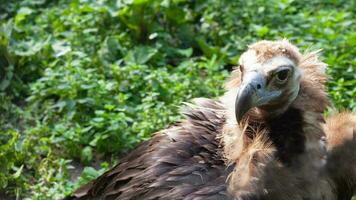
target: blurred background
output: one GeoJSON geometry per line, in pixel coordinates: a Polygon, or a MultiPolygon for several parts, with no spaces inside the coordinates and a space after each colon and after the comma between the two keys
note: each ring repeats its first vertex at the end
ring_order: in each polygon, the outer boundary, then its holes
{"type": "Polygon", "coordinates": [[[37,0],[0,0],[0,199],[59,199],[80,185],[94,178],[119,161],[122,156],[140,142],[150,138],[151,134],[180,119],[179,106],[195,97],[213,98],[222,94],[224,80],[236,64],[239,57],[248,44],[263,39],[288,39],[303,51],[322,49],[321,59],[329,65],[328,93],[333,102],[333,109],[350,109],[356,111],[356,0],[272,0],[268,1],[220,0],[37,0]]]}

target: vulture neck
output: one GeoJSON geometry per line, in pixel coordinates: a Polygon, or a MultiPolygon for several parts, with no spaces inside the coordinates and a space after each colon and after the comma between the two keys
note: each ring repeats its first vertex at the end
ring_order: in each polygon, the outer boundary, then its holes
{"type": "MultiPolygon", "coordinates": [[[[269,185],[270,181],[277,181],[277,184],[288,185],[291,180],[289,176],[293,175],[295,184],[303,185],[307,184],[316,183],[311,188],[312,194],[317,187],[321,183],[314,180],[321,180],[321,168],[326,164],[326,151],[324,137],[324,132],[321,125],[324,121],[323,117],[323,113],[329,103],[325,90],[325,86],[326,78],[324,69],[326,65],[318,60],[317,56],[317,52],[312,52],[302,55],[296,64],[301,70],[300,90],[297,97],[290,105],[285,112],[278,116],[273,118],[268,118],[257,109],[250,110],[247,114],[246,120],[239,124],[236,121],[234,109],[237,92],[237,88],[240,86],[241,74],[240,70],[234,70],[229,81],[226,84],[227,93],[220,99],[225,107],[225,116],[226,120],[222,130],[221,139],[223,146],[223,151],[227,164],[235,166],[229,177],[229,193],[236,194],[251,186],[255,188],[260,184],[262,189],[269,185]],[[264,174],[263,165],[277,169],[268,172],[273,175],[264,174]],[[287,176],[287,180],[278,183],[278,181],[287,176]],[[277,174],[284,171],[285,173],[277,174]]],[[[286,194],[290,194],[287,187],[286,194]]],[[[294,188],[290,188],[291,192],[293,193],[294,188]]]]}
{"type": "MultiPolygon", "coordinates": [[[[259,148],[272,148],[275,156],[286,166],[294,166],[302,164],[300,158],[303,153],[309,153],[312,151],[317,151],[312,154],[323,158],[323,146],[319,144],[325,135],[320,124],[324,123],[323,112],[328,104],[328,101],[324,90],[320,88],[320,85],[316,85],[307,80],[302,79],[298,96],[285,112],[278,116],[273,118],[267,118],[255,109],[250,110],[247,114],[246,120],[239,124],[237,124],[234,113],[228,110],[233,105],[229,99],[234,99],[234,94],[227,92],[221,101],[225,104],[226,110],[226,123],[223,128],[222,141],[224,144],[224,155],[229,163],[234,163],[238,162],[240,156],[251,146],[259,146],[259,148]],[[261,135],[268,140],[261,140],[261,135]],[[256,142],[256,138],[260,140],[256,142]]],[[[319,161],[317,165],[321,165],[319,161]]]]}
{"type": "MultiPolygon", "coordinates": [[[[281,115],[267,120],[262,123],[255,124],[255,122],[249,122],[248,129],[258,126],[266,131],[268,137],[276,149],[276,155],[279,160],[283,163],[287,165],[291,165],[295,164],[295,158],[297,157],[305,151],[305,137],[303,127],[305,126],[304,121],[303,115],[303,111],[295,108],[289,108],[281,115]]],[[[253,135],[248,136],[250,140],[253,140],[253,135]]]]}

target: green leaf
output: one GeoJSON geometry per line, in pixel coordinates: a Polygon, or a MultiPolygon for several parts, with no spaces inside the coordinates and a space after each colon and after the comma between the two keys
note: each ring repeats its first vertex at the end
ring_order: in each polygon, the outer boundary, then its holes
{"type": "Polygon", "coordinates": [[[128,54],[124,59],[127,64],[144,64],[148,62],[153,56],[157,54],[158,50],[155,48],[154,48],[147,46],[139,46],[128,52],[128,54]]]}
{"type": "Polygon", "coordinates": [[[55,57],[59,57],[64,55],[71,51],[71,46],[70,48],[69,44],[64,41],[58,41],[52,44],[52,49],[53,49],[55,53],[55,57]]]}
{"type": "Polygon", "coordinates": [[[17,169],[17,171],[13,174],[13,178],[15,178],[15,179],[19,177],[21,177],[19,176],[23,173],[22,172],[24,165],[21,165],[21,167],[17,169]]]}
{"type": "Polygon", "coordinates": [[[85,177],[85,179],[90,180],[91,180],[99,176],[101,173],[92,167],[85,167],[81,175],[83,177],[85,177]]]}
{"type": "Polygon", "coordinates": [[[256,34],[257,36],[262,37],[266,36],[269,31],[269,28],[266,26],[254,25],[254,30],[255,28],[256,34]]]}
{"type": "Polygon", "coordinates": [[[137,5],[147,4],[148,3],[152,1],[153,0],[132,0],[132,4],[137,5]]]}
{"type": "Polygon", "coordinates": [[[11,49],[16,55],[23,56],[31,56],[35,54],[40,51],[43,47],[49,43],[50,37],[50,35],[47,39],[38,41],[33,40],[25,41],[19,41],[11,47],[11,49]]]}
{"type": "Polygon", "coordinates": [[[15,17],[15,24],[18,24],[26,18],[26,16],[27,16],[33,13],[33,10],[31,8],[25,7],[21,7],[18,11],[16,16],[15,17]]]}
{"type": "Polygon", "coordinates": [[[92,148],[89,146],[88,146],[84,148],[81,153],[81,161],[85,163],[89,163],[92,159],[93,155],[92,154],[92,148]]]}
{"type": "Polygon", "coordinates": [[[189,49],[178,49],[177,52],[181,55],[185,57],[190,57],[192,55],[193,51],[193,49],[191,48],[187,48],[189,49]]]}

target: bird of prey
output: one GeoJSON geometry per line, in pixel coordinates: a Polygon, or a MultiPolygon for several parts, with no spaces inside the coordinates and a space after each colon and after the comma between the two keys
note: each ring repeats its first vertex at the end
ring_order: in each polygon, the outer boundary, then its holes
{"type": "Polygon", "coordinates": [[[256,199],[286,200],[323,199],[349,199],[356,184],[356,142],[354,138],[355,132],[356,116],[351,113],[337,114],[325,121],[323,113],[329,104],[325,88],[326,77],[325,72],[326,65],[318,59],[318,52],[307,52],[303,54],[293,45],[286,40],[277,41],[261,41],[253,44],[241,55],[238,66],[232,73],[226,84],[226,93],[216,100],[200,98],[187,105],[183,111],[186,119],[168,128],[155,133],[151,139],[144,142],[122,159],[120,163],[96,179],[81,187],[65,199],[87,199],[146,200],[161,199],[208,200],[231,199],[241,200],[256,199]]]}

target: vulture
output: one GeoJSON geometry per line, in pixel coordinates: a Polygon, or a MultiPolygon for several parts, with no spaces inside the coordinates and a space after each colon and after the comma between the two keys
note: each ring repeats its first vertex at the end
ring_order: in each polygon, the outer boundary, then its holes
{"type": "Polygon", "coordinates": [[[141,200],[171,199],[198,200],[255,200],[259,199],[274,200],[317,200],[350,199],[356,186],[356,115],[349,112],[339,113],[325,119],[323,114],[329,104],[325,88],[326,77],[325,72],[326,65],[318,59],[318,52],[308,52],[301,54],[297,47],[286,40],[260,41],[253,44],[240,56],[239,65],[232,73],[225,86],[226,90],[225,94],[216,100],[201,98],[195,99],[181,110],[186,119],[154,134],[151,139],[142,143],[122,159],[120,163],[96,179],[79,188],[64,199],[141,200]]]}

